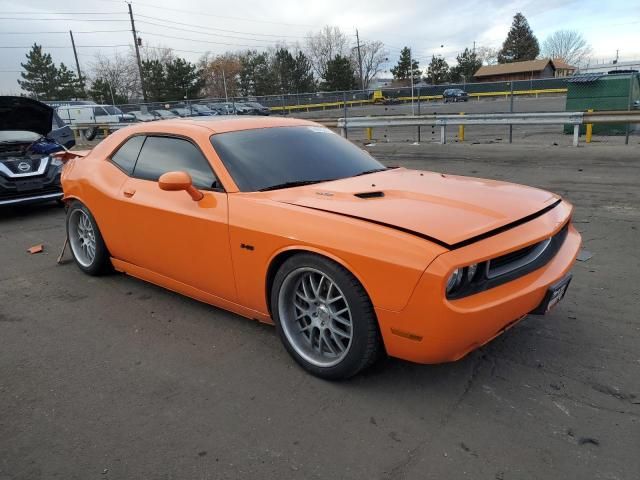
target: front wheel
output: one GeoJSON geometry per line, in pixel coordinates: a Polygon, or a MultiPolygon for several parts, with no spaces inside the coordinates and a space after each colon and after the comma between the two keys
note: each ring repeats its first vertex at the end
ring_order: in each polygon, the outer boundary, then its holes
{"type": "Polygon", "coordinates": [[[111,270],[110,256],[94,218],[86,206],[78,201],[72,201],[67,211],[66,223],[68,240],[75,262],[82,271],[90,275],[98,275],[106,273],[111,270]]]}
{"type": "Polygon", "coordinates": [[[341,266],[323,257],[311,254],[298,254],[285,261],[275,276],[270,300],[274,319],[280,337],[286,349],[303,368],[319,377],[329,379],[343,379],[351,377],[373,363],[382,349],[376,317],[370,300],[363,287],[353,275],[341,266]]]}

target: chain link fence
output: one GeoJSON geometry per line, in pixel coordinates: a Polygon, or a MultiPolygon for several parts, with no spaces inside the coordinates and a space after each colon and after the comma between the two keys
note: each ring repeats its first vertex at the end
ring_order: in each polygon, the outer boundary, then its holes
{"type": "MultiPolygon", "coordinates": [[[[58,106],[58,113],[68,123],[102,123],[147,121],[168,118],[209,115],[288,115],[315,120],[329,120],[341,117],[377,115],[406,115],[490,113],[519,113],[603,110],[631,110],[640,108],[640,90],[638,73],[621,73],[614,75],[592,74],[581,76],[559,78],[436,85],[417,84],[413,86],[337,92],[322,92],[243,97],[186,99],[171,101],[125,104],[116,106],[86,105],[58,106]]],[[[563,145],[572,132],[571,126],[539,125],[535,126],[500,126],[469,128],[451,132],[450,141],[464,141],[476,143],[510,142],[528,140],[563,145]]],[[[394,128],[355,132],[349,137],[366,142],[440,142],[440,135],[435,125],[431,128],[394,128]]],[[[637,125],[598,125],[593,128],[584,127],[581,131],[587,142],[603,142],[620,143],[620,138],[637,143],[637,125]]]]}

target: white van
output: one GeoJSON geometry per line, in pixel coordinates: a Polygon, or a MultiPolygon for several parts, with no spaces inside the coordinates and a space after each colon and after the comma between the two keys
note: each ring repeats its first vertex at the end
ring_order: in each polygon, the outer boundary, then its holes
{"type": "MultiPolygon", "coordinates": [[[[134,122],[136,118],[132,115],[123,113],[118,107],[111,105],[99,105],[92,102],[70,102],[64,105],[61,101],[58,105],[53,105],[59,115],[66,123],[71,125],[104,124],[125,123],[134,122]]],[[[88,127],[84,133],[86,138],[90,140],[94,138],[97,132],[96,127],[88,127]]]]}

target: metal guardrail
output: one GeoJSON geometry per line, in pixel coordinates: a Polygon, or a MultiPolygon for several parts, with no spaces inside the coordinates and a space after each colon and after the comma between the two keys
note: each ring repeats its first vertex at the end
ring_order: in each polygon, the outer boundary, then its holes
{"type": "Polygon", "coordinates": [[[446,127],[450,125],[464,126],[469,125],[533,125],[568,124],[574,126],[573,135],[573,146],[579,146],[580,125],[604,123],[640,123],[640,111],[609,111],[607,112],[552,112],[530,113],[493,113],[471,114],[445,114],[410,116],[378,116],[341,118],[337,119],[337,127],[342,129],[344,136],[349,128],[403,127],[440,126],[441,130],[441,144],[446,143],[446,127]]]}

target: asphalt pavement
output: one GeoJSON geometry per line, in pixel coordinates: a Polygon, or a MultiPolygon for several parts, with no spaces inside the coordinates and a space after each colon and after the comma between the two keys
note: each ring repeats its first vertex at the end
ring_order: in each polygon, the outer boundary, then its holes
{"type": "Polygon", "coordinates": [[[99,278],[88,277],[70,262],[57,266],[56,257],[64,239],[64,211],[53,205],[0,211],[0,479],[370,479],[636,479],[640,477],[640,263],[637,244],[640,225],[639,147],[592,145],[576,149],[562,146],[377,144],[370,151],[387,164],[512,181],[546,188],[566,196],[576,207],[574,222],[583,235],[584,249],[567,296],[549,316],[528,318],[489,344],[456,363],[428,366],[389,359],[348,382],[324,382],[305,373],[287,356],[272,327],[259,324],[120,274],[99,278]],[[45,252],[29,255],[27,247],[43,243],[45,252]]]}

